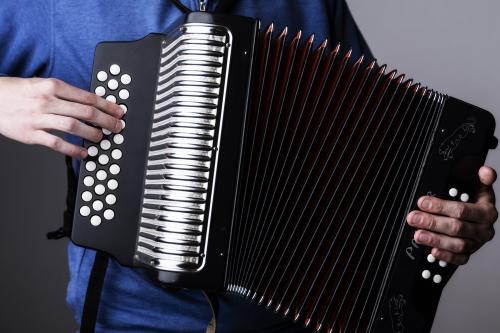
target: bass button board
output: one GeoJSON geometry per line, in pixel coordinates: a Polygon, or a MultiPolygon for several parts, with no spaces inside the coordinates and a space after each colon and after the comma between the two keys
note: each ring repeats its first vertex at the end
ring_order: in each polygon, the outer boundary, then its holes
{"type": "MultiPolygon", "coordinates": [[[[83,201],[90,204],[82,205],[79,211],[81,216],[88,217],[91,225],[96,226],[101,225],[102,221],[109,221],[115,219],[115,212],[111,207],[117,203],[117,199],[116,195],[108,192],[117,189],[119,185],[118,178],[109,179],[109,175],[115,176],[119,174],[121,169],[118,161],[122,159],[123,155],[123,151],[116,146],[124,143],[124,138],[123,134],[115,134],[108,130],[102,128],[103,138],[98,145],[92,144],[88,147],[88,157],[83,163],[88,174],[83,175],[83,184],[90,189],[83,192],[81,196],[83,201]],[[114,162],[110,164],[111,158],[114,162]]],[[[94,92],[99,96],[104,98],[110,102],[117,103],[125,113],[128,111],[128,106],[123,102],[131,97],[129,89],[124,87],[130,85],[132,81],[132,76],[124,71],[119,64],[115,63],[109,66],[106,70],[97,71],[96,78],[99,83],[94,92]]],[[[122,125],[125,129],[125,120],[121,119],[122,125]]]]}

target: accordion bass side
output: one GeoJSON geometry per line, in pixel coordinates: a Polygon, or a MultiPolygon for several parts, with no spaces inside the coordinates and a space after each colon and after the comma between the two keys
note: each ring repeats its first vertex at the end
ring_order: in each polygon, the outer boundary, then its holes
{"type": "Polygon", "coordinates": [[[451,200],[473,201],[479,185],[477,173],[489,150],[496,147],[494,118],[489,112],[427,88],[374,62],[366,63],[338,45],[329,50],[325,41],[315,47],[312,36],[304,39],[300,33],[290,35],[286,29],[275,33],[273,26],[261,31],[257,19],[192,12],[170,34],[152,34],[135,42],[105,42],[96,46],[91,91],[126,108],[124,131],[118,135],[107,132],[99,144],[85,142],[90,157],[82,161],[72,236],[75,243],[108,253],[124,265],[153,269],[163,284],[235,293],[312,328],[327,332],[430,332],[442,289],[456,268],[431,256],[429,248],[413,242],[414,229],[405,223],[407,213],[416,207],[418,196],[431,195],[451,200]]]}

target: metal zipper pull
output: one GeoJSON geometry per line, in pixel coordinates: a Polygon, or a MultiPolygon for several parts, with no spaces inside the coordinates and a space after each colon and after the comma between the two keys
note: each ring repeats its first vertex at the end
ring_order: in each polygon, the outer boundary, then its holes
{"type": "Polygon", "coordinates": [[[206,0],[199,0],[199,9],[200,11],[205,12],[206,10],[206,0]]]}

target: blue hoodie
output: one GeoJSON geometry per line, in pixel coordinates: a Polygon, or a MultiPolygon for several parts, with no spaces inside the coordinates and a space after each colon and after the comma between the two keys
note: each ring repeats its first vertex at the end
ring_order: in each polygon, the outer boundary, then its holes
{"type": "MultiPolygon", "coordinates": [[[[168,0],[87,0],[83,1],[57,0],[34,1],[26,0],[2,0],[0,14],[0,75],[23,77],[55,77],[82,89],[89,89],[94,47],[100,41],[126,41],[139,39],[152,32],[167,32],[170,26],[182,13],[168,0]]],[[[203,332],[211,318],[211,310],[203,295],[198,291],[184,290],[172,291],[159,288],[143,270],[123,267],[111,259],[107,272],[98,318],[97,332],[117,333],[122,332],[136,333],[157,332],[203,332]]],[[[239,0],[231,9],[231,13],[260,18],[264,25],[275,21],[280,26],[288,26],[291,31],[302,30],[303,35],[316,34],[317,40],[327,39],[353,48],[353,55],[357,57],[364,53],[367,58],[372,57],[344,1],[340,0],[239,0]]],[[[306,330],[263,309],[233,296],[222,294],[219,298],[220,306],[217,332],[306,332],[306,330]]],[[[79,324],[90,271],[93,263],[95,252],[70,243],[68,249],[70,280],[68,288],[67,301],[79,324]]],[[[198,0],[183,0],[184,5],[197,10],[198,0]]],[[[212,11],[219,0],[208,0],[207,11],[212,11]]],[[[81,138],[69,137],[72,142],[81,143],[81,138]]]]}

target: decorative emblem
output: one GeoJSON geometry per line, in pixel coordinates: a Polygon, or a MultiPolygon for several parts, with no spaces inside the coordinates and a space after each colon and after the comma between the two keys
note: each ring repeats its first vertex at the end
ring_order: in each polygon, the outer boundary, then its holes
{"type": "Polygon", "coordinates": [[[419,246],[413,238],[411,240],[411,245],[407,247],[405,251],[408,258],[414,261],[416,259],[414,254],[413,252],[414,250],[419,248],[419,246]]]}
{"type": "Polygon", "coordinates": [[[446,138],[439,146],[439,154],[442,155],[443,159],[446,160],[452,159],[454,157],[453,153],[458,147],[462,141],[464,139],[470,134],[468,133],[475,134],[476,132],[476,127],[475,125],[477,121],[473,118],[468,118],[465,123],[464,123],[454,130],[451,135],[446,138]]]}
{"type": "Polygon", "coordinates": [[[399,295],[391,297],[389,301],[389,311],[391,319],[392,327],[392,333],[405,333],[404,318],[404,309],[406,304],[406,300],[402,294],[399,295]]]}

